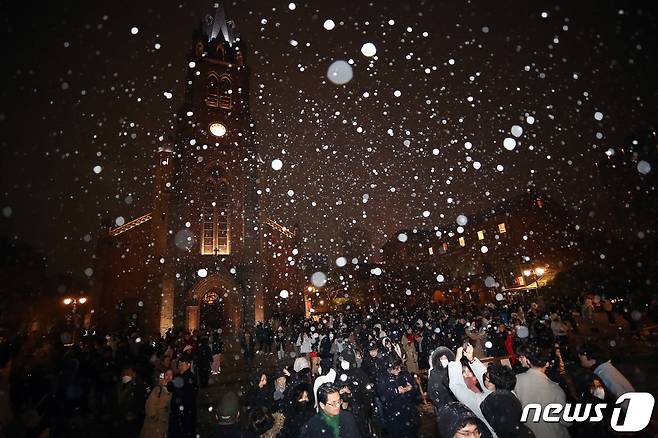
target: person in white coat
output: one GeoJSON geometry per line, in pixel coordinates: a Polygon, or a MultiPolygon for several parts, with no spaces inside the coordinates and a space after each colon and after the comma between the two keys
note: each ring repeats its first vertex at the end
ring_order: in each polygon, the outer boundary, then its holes
{"type": "Polygon", "coordinates": [[[295,345],[299,348],[300,353],[307,355],[312,351],[312,346],[313,340],[306,331],[299,335],[295,345]]]}
{"type": "MultiPolygon", "coordinates": [[[[526,372],[517,375],[517,381],[514,391],[524,408],[529,404],[539,404],[544,409],[547,405],[555,403],[565,406],[566,400],[566,394],[557,383],[549,379],[546,374],[550,358],[550,350],[531,345],[518,357],[521,363],[529,368],[526,372]]],[[[542,414],[537,422],[531,421],[535,411],[531,411],[531,415],[525,425],[532,430],[537,438],[566,438],[570,436],[568,429],[569,424],[561,420],[557,422],[545,422],[542,414]]]]}
{"type": "Polygon", "coordinates": [[[487,367],[474,357],[474,349],[472,345],[468,344],[466,350],[462,347],[458,348],[454,361],[448,362],[449,389],[458,400],[472,411],[489,429],[493,437],[497,438],[493,429],[486,420],[481,410],[480,405],[482,402],[491,392],[486,386],[482,378],[487,371],[487,367]],[[466,379],[472,380],[473,375],[479,384],[479,388],[474,388],[475,380],[467,384],[466,379]],[[470,368],[462,364],[463,356],[469,361],[470,368]]]}

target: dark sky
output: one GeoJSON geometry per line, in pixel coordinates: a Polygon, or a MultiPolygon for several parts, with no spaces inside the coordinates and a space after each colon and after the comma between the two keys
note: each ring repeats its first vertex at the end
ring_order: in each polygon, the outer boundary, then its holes
{"type": "MultiPolygon", "coordinates": [[[[226,2],[227,14],[236,21],[251,50],[246,60],[252,69],[252,113],[256,121],[269,193],[263,198],[270,216],[286,225],[300,223],[306,250],[339,255],[339,232],[352,226],[368,230],[377,248],[398,228],[454,223],[458,214],[473,214],[533,187],[559,200],[579,220],[595,208],[615,209],[615,205],[591,206],[602,186],[594,164],[612,147],[656,123],[658,20],[655,9],[644,9],[641,2],[611,1],[514,2],[368,1],[296,2],[293,11],[284,0],[226,2]],[[336,59],[353,60],[354,78],[343,86],[326,80],[327,67],[336,59]],[[374,43],[378,52],[371,59],[360,53],[363,43],[374,43]],[[283,159],[283,169],[275,172],[268,164],[274,159],[283,159]],[[506,137],[517,139],[514,151],[502,147],[506,137]],[[514,124],[524,129],[520,138],[510,134],[514,124]],[[328,18],[337,24],[330,32],[322,26],[328,18]]],[[[172,134],[172,117],[182,101],[185,67],[193,30],[213,4],[205,1],[73,2],[2,2],[3,59],[0,116],[1,234],[29,243],[47,256],[52,270],[69,270],[80,276],[91,263],[103,220],[123,217],[127,222],[151,210],[151,171],[160,137],[172,134]]]]}

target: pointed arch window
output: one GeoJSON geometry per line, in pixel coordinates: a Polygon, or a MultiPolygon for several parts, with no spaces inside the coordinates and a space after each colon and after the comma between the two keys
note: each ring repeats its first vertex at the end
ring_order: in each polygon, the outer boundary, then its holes
{"type": "Polygon", "coordinates": [[[207,106],[214,107],[219,107],[219,78],[215,72],[211,72],[207,77],[206,86],[206,102],[207,106]]]}
{"type": "Polygon", "coordinates": [[[204,194],[202,218],[202,228],[201,251],[202,255],[230,255],[230,189],[228,183],[224,180],[217,181],[209,180],[204,187],[204,194]]]}
{"type": "Polygon", "coordinates": [[[225,75],[220,78],[219,85],[219,107],[225,109],[231,109],[232,105],[232,83],[230,77],[225,75]]]}

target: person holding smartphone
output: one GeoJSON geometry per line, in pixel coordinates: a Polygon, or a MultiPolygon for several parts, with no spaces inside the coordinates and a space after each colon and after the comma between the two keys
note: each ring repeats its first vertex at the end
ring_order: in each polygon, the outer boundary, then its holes
{"type": "Polygon", "coordinates": [[[145,417],[144,424],[140,433],[140,438],[161,437],[165,436],[168,430],[170,413],[171,399],[172,395],[167,388],[167,384],[173,380],[174,373],[172,369],[168,369],[159,375],[159,382],[150,392],[146,401],[145,410],[145,417]]]}

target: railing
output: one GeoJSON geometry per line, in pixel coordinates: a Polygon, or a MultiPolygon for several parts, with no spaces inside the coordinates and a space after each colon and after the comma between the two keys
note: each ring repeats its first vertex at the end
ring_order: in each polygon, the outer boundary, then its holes
{"type": "Polygon", "coordinates": [[[146,222],[152,219],[152,213],[148,213],[136,219],[121,226],[109,230],[109,235],[114,237],[119,235],[146,222]]]}
{"type": "Polygon", "coordinates": [[[265,218],[264,222],[268,225],[274,229],[275,229],[291,239],[295,237],[296,233],[296,231],[283,226],[278,223],[270,218],[265,218]]]}

